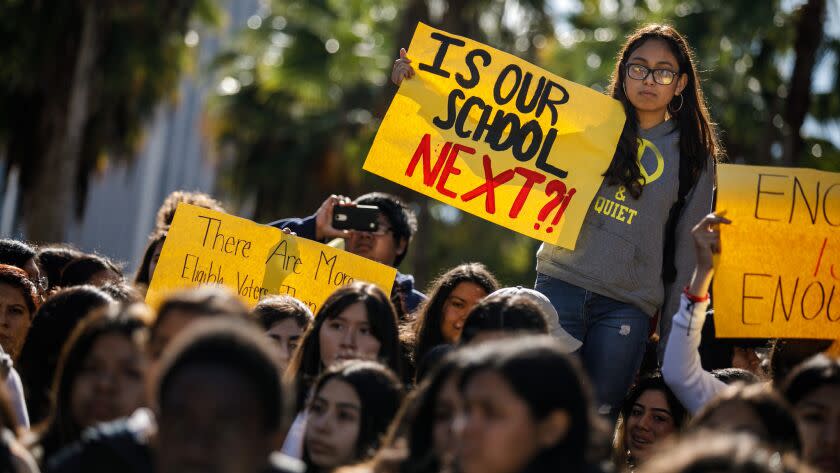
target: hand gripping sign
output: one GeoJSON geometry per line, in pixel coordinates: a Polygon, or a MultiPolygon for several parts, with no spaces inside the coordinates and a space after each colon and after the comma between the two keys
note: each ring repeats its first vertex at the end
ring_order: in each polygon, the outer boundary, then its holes
{"type": "Polygon", "coordinates": [[[732,165],[718,165],[718,209],[726,211],[733,224],[721,226],[722,251],[717,263],[713,292],[716,335],[720,337],[751,338],[797,338],[840,339],[840,174],[807,169],[732,165]]]}
{"type": "Polygon", "coordinates": [[[563,79],[513,56],[469,39],[448,34],[419,23],[407,54],[417,75],[403,82],[382,123],[364,165],[364,169],[475,215],[536,239],[573,249],[585,215],[612,159],[625,119],[625,114],[619,102],[593,90],[563,79]]]}
{"type": "Polygon", "coordinates": [[[389,295],[396,275],[395,269],[371,260],[309,240],[287,234],[278,229],[227,214],[181,203],[178,207],[166,239],[147,294],[146,302],[155,308],[168,291],[207,284],[220,284],[228,287],[239,295],[248,305],[254,305],[263,297],[270,294],[287,294],[305,302],[314,313],[335,289],[355,281],[366,281],[376,285],[389,295]]]}

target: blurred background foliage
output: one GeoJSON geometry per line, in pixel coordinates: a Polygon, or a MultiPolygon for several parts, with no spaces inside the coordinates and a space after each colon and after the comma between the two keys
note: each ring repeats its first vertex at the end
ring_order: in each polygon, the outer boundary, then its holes
{"type": "Polygon", "coordinates": [[[836,125],[840,114],[840,83],[837,72],[840,41],[824,32],[825,18],[838,4],[821,0],[802,2],[727,0],[546,1],[542,0],[337,0],[301,1],[264,1],[235,46],[217,61],[222,76],[219,93],[207,115],[224,153],[226,188],[254,204],[254,217],[259,220],[312,213],[327,194],[340,193],[352,196],[375,189],[397,193],[413,204],[419,213],[420,230],[402,270],[414,274],[423,286],[440,270],[468,260],[482,260],[508,284],[532,285],[536,242],[360,171],[380,119],[396,89],[387,78],[400,46],[407,47],[417,21],[423,21],[453,33],[465,35],[527,59],[563,77],[602,90],[607,86],[622,39],[643,22],[669,22],[683,32],[695,49],[703,75],[703,86],[732,162],[773,165],[807,166],[840,171],[840,150],[817,131],[836,125]],[[811,87],[818,66],[833,69],[819,87],[811,87]]]}
{"type": "MultiPolygon", "coordinates": [[[[570,80],[603,90],[608,83],[622,39],[643,22],[670,22],[689,38],[702,70],[703,87],[732,162],[771,165],[804,166],[840,171],[840,60],[840,7],[837,0],[412,0],[259,0],[257,10],[226,50],[215,59],[211,69],[194,72],[218,76],[216,90],[205,111],[204,130],[216,144],[214,154],[220,168],[219,193],[256,221],[311,214],[331,192],[353,196],[376,189],[400,195],[418,211],[420,229],[401,271],[415,274],[422,288],[441,270],[465,261],[484,261],[507,284],[532,285],[536,242],[402,188],[360,170],[368,149],[396,88],[388,79],[399,48],[408,46],[417,21],[472,38],[524,58],[570,80]]],[[[0,0],[0,107],[0,156],[21,166],[24,200],[21,211],[30,239],[59,241],[65,217],[81,207],[89,178],[109,161],[123,159],[136,148],[142,124],[159,101],[172,98],[178,78],[193,67],[189,46],[198,40],[193,29],[219,26],[223,0],[153,0],[50,2],[39,0],[0,0]]]]}

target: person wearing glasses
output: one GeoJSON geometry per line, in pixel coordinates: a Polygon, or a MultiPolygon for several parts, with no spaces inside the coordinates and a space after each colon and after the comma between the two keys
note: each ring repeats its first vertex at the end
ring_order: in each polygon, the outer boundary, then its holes
{"type": "MultiPolygon", "coordinates": [[[[372,192],[358,197],[352,201],[343,196],[332,195],[325,200],[315,214],[305,218],[291,218],[279,220],[268,224],[281,229],[287,229],[304,238],[325,242],[338,238],[344,239],[344,249],[351,253],[397,268],[406,256],[409,244],[417,229],[417,221],[414,212],[396,196],[380,192],[372,192]],[[339,230],[332,227],[333,210],[336,205],[363,205],[376,206],[379,210],[378,229],[372,232],[339,230]]],[[[414,312],[427,297],[415,288],[413,276],[397,272],[393,294],[399,297],[400,307],[398,307],[400,319],[414,312]]]]}
{"type": "MultiPolygon", "coordinates": [[[[666,314],[661,331],[665,338],[670,327],[670,314],[676,313],[682,290],[679,282],[688,280],[695,261],[690,228],[711,210],[715,164],[723,152],[703,94],[692,51],[683,36],[670,26],[654,24],[643,26],[628,37],[619,54],[607,93],[623,105],[627,118],[613,158],[583,224],[575,251],[543,243],[538,251],[536,289],[548,297],[557,310],[561,327],[583,343],[579,352],[594,387],[600,412],[615,419],[624,394],[632,383],[641,364],[652,324],[658,313],[666,314]]],[[[416,75],[403,49],[392,70],[392,80],[396,83],[416,75]]]]}

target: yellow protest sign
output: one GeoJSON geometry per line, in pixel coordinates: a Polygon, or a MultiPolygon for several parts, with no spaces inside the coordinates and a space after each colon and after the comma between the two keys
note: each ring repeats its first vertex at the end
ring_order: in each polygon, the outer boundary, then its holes
{"type": "Polygon", "coordinates": [[[539,240],[573,249],[584,218],[614,154],[626,116],[619,102],[593,90],[561,78],[511,55],[466,38],[448,34],[419,23],[407,54],[417,75],[403,82],[381,125],[365,162],[364,169],[460,209],[539,240]]]}
{"type": "Polygon", "coordinates": [[[722,252],[719,259],[714,284],[715,325],[717,337],[731,337],[840,339],[840,174],[803,169],[734,165],[719,165],[718,170],[718,191],[717,208],[726,211],[733,224],[721,226],[722,252]]]}
{"type": "Polygon", "coordinates": [[[221,284],[233,290],[249,305],[254,305],[267,294],[288,294],[306,303],[314,313],[335,289],[355,281],[371,282],[390,295],[396,273],[396,269],[365,258],[312,241],[287,234],[276,228],[260,224],[238,217],[182,203],[178,207],[172,224],[168,233],[147,294],[147,303],[155,307],[168,291],[205,284],[221,284]]]}

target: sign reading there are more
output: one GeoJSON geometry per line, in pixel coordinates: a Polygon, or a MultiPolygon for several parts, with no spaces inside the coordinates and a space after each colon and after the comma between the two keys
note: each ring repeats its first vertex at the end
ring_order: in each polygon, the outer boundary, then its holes
{"type": "Polygon", "coordinates": [[[248,305],[254,305],[263,297],[270,294],[287,294],[305,302],[314,313],[335,289],[355,281],[372,282],[389,295],[396,275],[395,269],[365,258],[312,241],[287,234],[278,229],[234,216],[186,204],[179,204],[172,224],[168,233],[147,294],[147,302],[155,308],[168,291],[205,284],[219,284],[232,288],[248,305]]]}

